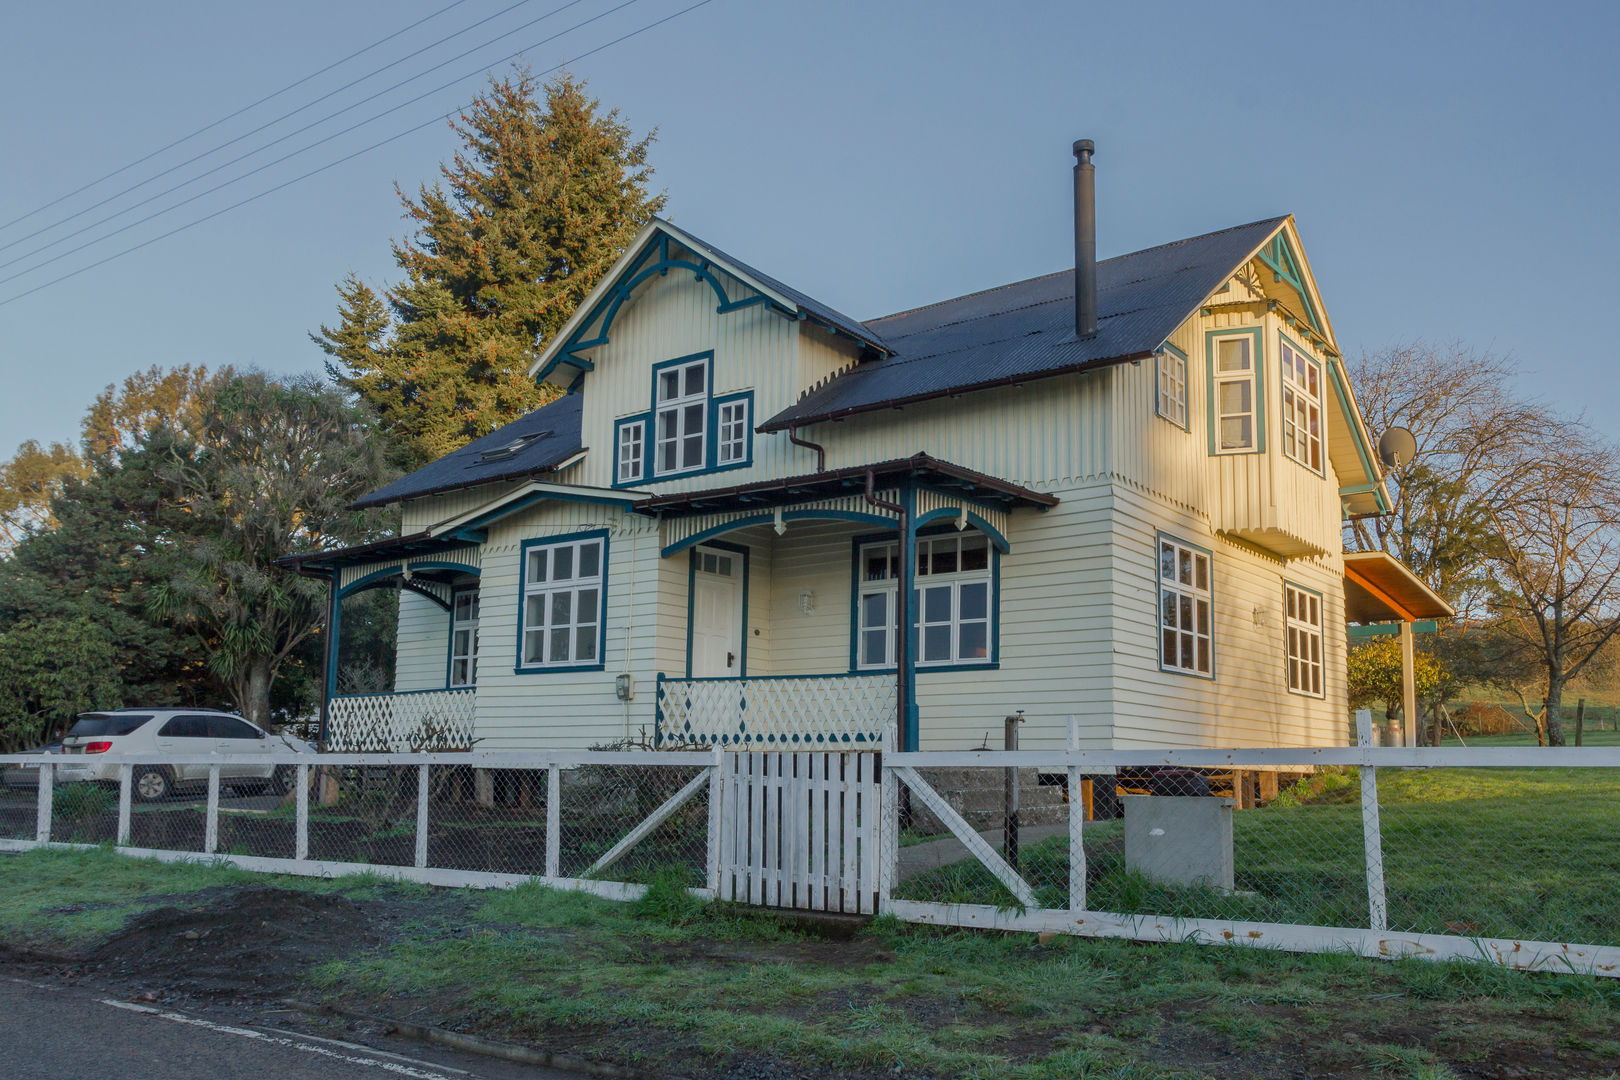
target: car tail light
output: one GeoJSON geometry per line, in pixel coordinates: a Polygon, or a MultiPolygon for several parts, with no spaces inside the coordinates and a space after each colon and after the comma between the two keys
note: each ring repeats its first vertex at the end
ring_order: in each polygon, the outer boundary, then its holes
{"type": "Polygon", "coordinates": [[[93,741],[83,745],[84,752],[88,754],[102,753],[110,750],[112,745],[110,741],[93,741]]]}

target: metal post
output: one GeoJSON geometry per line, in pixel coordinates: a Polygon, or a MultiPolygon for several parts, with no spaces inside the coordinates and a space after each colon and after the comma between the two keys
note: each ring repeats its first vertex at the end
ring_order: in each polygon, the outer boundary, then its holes
{"type": "Polygon", "coordinates": [[[419,766],[417,793],[417,808],[415,854],[415,866],[419,868],[427,867],[429,817],[428,819],[430,766],[425,763],[419,766]]]}
{"type": "MultiPolygon", "coordinates": [[[[1004,799],[1004,859],[1015,871],[1018,867],[1019,847],[1019,790],[1018,771],[1016,767],[1010,767],[1005,770],[1004,799]]],[[[1007,716],[1004,721],[1004,750],[1017,751],[1019,746],[1019,726],[1023,720],[1023,711],[1019,710],[1016,714],[1007,716]]]]}
{"type": "Polygon", "coordinates": [[[207,791],[207,803],[205,821],[204,853],[213,854],[218,848],[218,823],[220,784],[220,764],[210,764],[209,769],[207,791]]]}
{"type": "Polygon", "coordinates": [[[37,790],[36,841],[41,844],[48,843],[51,837],[51,824],[53,800],[55,765],[47,760],[40,767],[37,790]]]}
{"type": "Polygon", "coordinates": [[[132,793],[133,766],[127,763],[120,765],[119,776],[119,799],[117,833],[115,846],[123,847],[130,846],[131,830],[132,793]]]}
{"type": "Polygon", "coordinates": [[[546,813],[546,855],[545,874],[548,879],[555,879],[561,876],[560,867],[560,767],[552,763],[548,768],[548,789],[546,813]]]}
{"type": "MultiPolygon", "coordinates": [[[[1375,931],[1387,931],[1387,905],[1382,857],[1380,816],[1377,781],[1377,769],[1369,761],[1361,766],[1361,786],[1367,890],[1369,903],[1369,927],[1375,931]]],[[[1357,710],[1356,714],[1358,745],[1369,750],[1375,747],[1370,710],[1357,710]]]]}
{"type": "MultiPolygon", "coordinates": [[[[1080,912],[1086,910],[1087,869],[1083,838],[1085,811],[1080,767],[1071,763],[1067,768],[1067,785],[1069,817],[1069,895],[1071,912],[1080,912]]],[[[1070,715],[1067,719],[1068,748],[1071,752],[1080,750],[1079,724],[1076,716],[1070,715]]]]}
{"type": "Polygon", "coordinates": [[[296,766],[295,829],[295,848],[294,859],[298,861],[308,860],[309,793],[310,781],[310,766],[300,763],[296,766]]]}

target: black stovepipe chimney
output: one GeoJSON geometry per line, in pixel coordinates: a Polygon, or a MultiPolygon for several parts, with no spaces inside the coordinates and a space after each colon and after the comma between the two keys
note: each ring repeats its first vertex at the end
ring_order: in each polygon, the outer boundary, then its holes
{"type": "Polygon", "coordinates": [[[1092,140],[1082,139],[1072,144],[1076,162],[1074,169],[1075,331],[1078,338],[1094,337],[1098,328],[1098,311],[1096,265],[1095,174],[1091,158],[1095,148],[1092,140]]]}

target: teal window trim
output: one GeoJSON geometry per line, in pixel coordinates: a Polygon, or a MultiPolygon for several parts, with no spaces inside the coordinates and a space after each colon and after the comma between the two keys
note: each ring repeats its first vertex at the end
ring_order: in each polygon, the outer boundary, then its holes
{"type": "Polygon", "coordinates": [[[1325,595],[1320,591],[1284,577],[1283,582],[1283,645],[1285,689],[1291,694],[1318,700],[1326,699],[1326,606],[1325,595]],[[1291,669],[1294,659],[1290,647],[1290,619],[1288,613],[1288,593],[1290,589],[1316,597],[1319,622],[1313,626],[1306,620],[1293,620],[1303,626],[1313,630],[1317,640],[1319,657],[1316,663],[1323,688],[1320,692],[1296,689],[1292,686],[1291,669]]]}
{"type": "Polygon", "coordinates": [[[754,446],[755,392],[753,388],[716,394],[714,385],[716,366],[713,350],[706,350],[653,364],[649,411],[616,420],[614,430],[614,452],[611,487],[616,488],[638,487],[751,467],[754,463],[754,446]],[[656,470],[657,443],[658,379],[663,371],[697,362],[706,360],[703,461],[698,466],[661,473],[656,470]],[[723,407],[740,402],[744,405],[743,454],[740,459],[720,463],[720,420],[723,407]],[[619,464],[620,433],[625,428],[637,424],[642,425],[642,468],[635,479],[620,477],[619,464]]]}
{"type": "Polygon", "coordinates": [[[748,467],[753,464],[753,443],[754,393],[752,389],[723,395],[711,395],[711,411],[709,421],[713,437],[710,450],[708,472],[719,472],[748,467]],[[725,406],[741,403],[744,408],[742,457],[723,463],[719,461],[721,446],[721,416],[725,406]]]}
{"type": "Polygon", "coordinates": [[[708,540],[689,549],[689,562],[686,650],[686,677],[693,680],[693,623],[695,612],[695,582],[701,547],[718,549],[741,556],[742,565],[741,586],[741,625],[738,674],[733,676],[709,677],[707,681],[726,681],[747,678],[748,619],[750,579],[750,549],[745,546],[718,540],[708,540]]]}
{"type": "Polygon", "coordinates": [[[1319,440],[1318,455],[1321,460],[1321,467],[1317,468],[1291,454],[1285,439],[1283,449],[1283,456],[1318,476],[1325,478],[1328,462],[1328,418],[1326,404],[1326,364],[1313,351],[1302,346],[1285,332],[1279,331],[1280,345],[1278,355],[1278,400],[1280,417],[1286,418],[1287,413],[1283,398],[1288,389],[1289,381],[1281,372],[1285,357],[1283,345],[1304,357],[1307,363],[1317,366],[1318,396],[1315,403],[1318,411],[1319,440]]]}
{"type": "Polygon", "coordinates": [[[519,553],[519,574],[518,607],[516,622],[516,657],[515,674],[558,674],[605,670],[605,657],[608,593],[610,573],[610,534],[608,529],[598,529],[536,538],[522,542],[519,553]],[[596,661],[584,664],[525,664],[523,657],[523,641],[525,630],[528,556],[534,548],[558,546],[590,539],[600,539],[602,546],[598,592],[598,636],[596,661]]]}
{"type": "Polygon", "coordinates": [[[1232,456],[1265,452],[1266,418],[1265,359],[1263,345],[1264,331],[1262,327],[1244,327],[1206,331],[1206,409],[1208,452],[1210,456],[1232,456]],[[1216,373],[1216,339],[1246,335],[1252,339],[1253,365],[1255,389],[1252,401],[1255,412],[1255,445],[1252,449],[1220,450],[1217,445],[1217,405],[1215,397],[1216,373]]]}
{"type": "Polygon", "coordinates": [[[1216,577],[1214,551],[1161,530],[1156,533],[1152,554],[1152,575],[1155,582],[1155,610],[1154,631],[1159,668],[1166,673],[1215,682],[1217,670],[1216,656],[1217,636],[1215,630],[1216,577]],[[1163,619],[1165,583],[1161,571],[1161,545],[1168,543],[1204,554],[1209,562],[1209,577],[1208,600],[1210,610],[1209,635],[1210,670],[1206,673],[1165,663],[1163,639],[1164,623],[1163,619]]]}
{"type": "MultiPolygon", "coordinates": [[[[988,658],[940,662],[915,661],[915,674],[946,672],[1000,670],[1001,580],[1001,556],[1006,549],[1004,540],[993,529],[974,527],[989,540],[987,627],[988,658]]],[[[896,545],[898,555],[902,544],[896,530],[858,535],[852,538],[850,597],[849,674],[894,674],[896,665],[864,666],[860,664],[860,598],[862,591],[862,551],[864,547],[879,544],[896,545]]],[[[942,523],[915,529],[914,543],[959,534],[954,526],[942,523]]],[[[913,606],[913,642],[921,632],[920,596],[913,606]]],[[[919,594],[926,586],[927,575],[913,575],[913,590],[919,594]]],[[[899,588],[898,579],[892,579],[894,590],[899,588]]],[[[895,647],[892,634],[887,648],[895,647]]]]}
{"type": "MultiPolygon", "coordinates": [[[[712,349],[652,364],[651,372],[651,388],[649,397],[648,464],[644,474],[648,482],[656,482],[703,474],[709,470],[714,450],[713,425],[714,354],[712,349]],[[661,374],[666,370],[691,366],[700,363],[704,366],[703,420],[705,429],[703,433],[703,451],[699,465],[662,471],[658,467],[658,416],[660,409],[658,385],[661,374]]],[[[677,442],[677,460],[682,449],[677,442]]]]}
{"type": "Polygon", "coordinates": [[[456,619],[455,608],[456,599],[461,595],[470,593],[476,598],[479,593],[479,585],[475,583],[467,585],[459,585],[452,587],[448,622],[449,626],[445,689],[472,689],[476,687],[477,640],[479,617],[474,616],[473,625],[472,649],[469,657],[472,680],[461,685],[454,681],[456,619]]]}
{"type": "Polygon", "coordinates": [[[643,483],[647,476],[651,453],[651,414],[643,413],[615,421],[613,438],[614,454],[612,488],[630,487],[643,483]],[[634,475],[624,475],[621,468],[623,448],[621,440],[623,430],[639,425],[641,432],[641,448],[640,463],[634,475]]]}
{"type": "Polygon", "coordinates": [[[1287,239],[1285,230],[1281,229],[1261,249],[1257,256],[1262,263],[1273,272],[1275,279],[1286,283],[1296,290],[1302,301],[1307,319],[1314,330],[1320,334],[1326,334],[1320,315],[1311,297],[1310,290],[1305,280],[1303,265],[1287,239]]]}
{"type": "Polygon", "coordinates": [[[1171,343],[1165,341],[1155,353],[1154,380],[1154,408],[1155,414],[1190,434],[1190,388],[1189,381],[1190,367],[1187,354],[1171,343]],[[1167,352],[1179,359],[1181,366],[1181,405],[1182,419],[1178,421],[1163,411],[1164,389],[1162,384],[1164,356],[1167,352]]]}

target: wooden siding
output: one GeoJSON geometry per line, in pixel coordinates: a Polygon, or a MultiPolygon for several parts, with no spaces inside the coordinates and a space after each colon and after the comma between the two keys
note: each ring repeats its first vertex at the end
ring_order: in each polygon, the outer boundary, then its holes
{"type": "Polygon", "coordinates": [[[450,614],[428,598],[409,591],[400,591],[399,596],[399,610],[396,653],[395,691],[413,691],[443,688],[447,685],[450,624],[450,614]]]}

